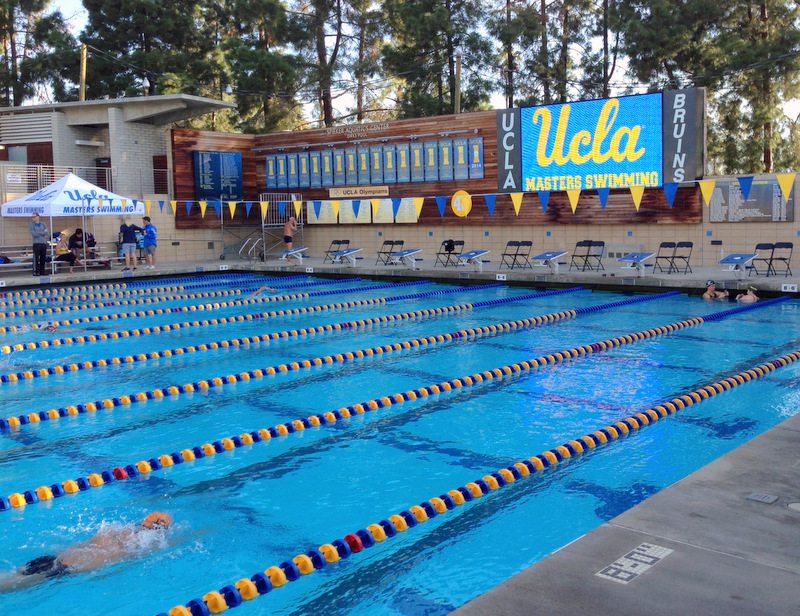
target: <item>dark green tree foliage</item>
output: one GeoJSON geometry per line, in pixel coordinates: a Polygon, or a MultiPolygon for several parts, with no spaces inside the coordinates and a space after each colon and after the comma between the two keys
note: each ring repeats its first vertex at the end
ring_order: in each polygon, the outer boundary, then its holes
{"type": "Polygon", "coordinates": [[[390,80],[382,80],[381,53],[384,42],[383,35],[384,28],[382,12],[373,9],[374,3],[370,0],[350,0],[345,11],[347,33],[344,66],[353,79],[342,84],[353,94],[355,100],[350,118],[360,123],[366,119],[374,121],[386,119],[386,108],[384,104],[390,80]]]}
{"type": "Polygon", "coordinates": [[[149,84],[147,94],[180,91],[185,93],[210,95],[209,86],[218,80],[220,68],[213,58],[213,52],[216,42],[213,31],[206,29],[199,0],[175,0],[168,2],[157,0],[82,0],[88,12],[88,23],[80,39],[90,46],[87,76],[87,99],[104,96],[131,96],[142,92],[145,77],[149,84]]]}
{"type": "Polygon", "coordinates": [[[46,88],[52,80],[64,76],[66,66],[78,56],[72,53],[72,58],[61,55],[66,49],[75,48],[60,12],[48,13],[49,0],[7,0],[0,8],[0,34],[3,46],[3,66],[0,72],[0,83],[4,106],[17,106],[36,95],[37,88],[46,88]],[[55,49],[61,57],[51,54],[55,49]]]}
{"type": "Polygon", "coordinates": [[[292,129],[302,121],[302,101],[296,97],[297,81],[302,76],[303,66],[301,58],[289,51],[291,47],[302,43],[305,37],[303,17],[287,13],[281,2],[274,0],[237,0],[227,20],[223,41],[220,47],[220,63],[226,67],[227,77],[220,82],[220,91],[224,92],[230,84],[237,104],[238,122],[237,128],[246,132],[260,132],[292,129]]]}
{"type": "Polygon", "coordinates": [[[392,41],[384,47],[384,66],[387,74],[397,78],[404,84],[397,101],[398,117],[432,116],[453,113],[455,103],[457,54],[461,56],[461,110],[466,111],[478,109],[486,105],[493,86],[485,69],[493,61],[493,51],[491,43],[482,32],[480,27],[484,19],[481,3],[474,0],[385,0],[383,7],[392,41]]]}

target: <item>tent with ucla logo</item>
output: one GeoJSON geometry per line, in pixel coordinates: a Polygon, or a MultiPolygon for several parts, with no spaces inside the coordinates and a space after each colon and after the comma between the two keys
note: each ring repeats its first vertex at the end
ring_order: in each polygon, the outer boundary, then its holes
{"type": "Polygon", "coordinates": [[[53,183],[31,194],[13,200],[2,205],[2,217],[27,217],[34,213],[38,213],[43,217],[79,216],[88,218],[99,215],[115,215],[119,216],[145,213],[145,202],[124,197],[101,188],[73,174],[69,173],[53,183]]]}

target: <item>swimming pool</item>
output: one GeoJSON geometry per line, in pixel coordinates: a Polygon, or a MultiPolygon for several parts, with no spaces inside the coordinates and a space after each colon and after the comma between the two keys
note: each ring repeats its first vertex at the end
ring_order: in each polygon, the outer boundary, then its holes
{"type": "Polygon", "coordinates": [[[241,605],[234,614],[444,614],[795,412],[797,368],[792,356],[751,375],[748,371],[797,350],[800,325],[796,301],[765,302],[728,314],[735,304],[706,302],[677,294],[630,296],[573,289],[557,292],[499,286],[469,287],[424,283],[402,285],[355,280],[342,282],[300,278],[278,281],[232,276],[164,281],[161,289],[82,289],[52,298],[5,298],[0,325],[8,329],[37,320],[71,321],[54,334],[6,331],[1,338],[0,372],[3,426],[0,435],[0,496],[8,497],[169,456],[174,452],[180,463],[52,499],[1,511],[0,568],[5,573],[42,554],[57,553],[108,524],[131,524],[155,508],[171,512],[177,521],[162,544],[141,546],[141,554],[90,573],[63,577],[1,597],[9,613],[116,614],[162,613],[281,564],[286,575],[320,557],[312,551],[333,543],[343,555],[381,533],[371,525],[386,521],[396,529],[443,509],[440,514],[241,605]],[[655,422],[647,411],[683,395],[685,407],[655,422]],[[604,438],[610,442],[560,461],[551,450],[574,441],[587,450],[604,438]],[[240,299],[261,284],[292,287],[244,304],[240,299]],[[489,492],[460,505],[439,495],[489,492]],[[614,437],[598,430],[637,415],[614,437]],[[250,432],[270,438],[237,447],[250,432]],[[57,313],[27,312],[70,307],[57,313]],[[538,357],[545,366],[524,365],[538,357]]]}

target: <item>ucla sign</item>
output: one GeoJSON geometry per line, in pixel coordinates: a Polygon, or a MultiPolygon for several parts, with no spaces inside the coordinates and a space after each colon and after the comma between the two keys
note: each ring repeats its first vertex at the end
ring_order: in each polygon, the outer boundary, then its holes
{"type": "Polygon", "coordinates": [[[498,148],[498,190],[502,192],[588,190],[603,188],[615,189],[633,186],[655,187],[667,182],[679,182],[701,176],[704,157],[704,99],[698,100],[698,89],[498,111],[497,120],[498,148]]]}

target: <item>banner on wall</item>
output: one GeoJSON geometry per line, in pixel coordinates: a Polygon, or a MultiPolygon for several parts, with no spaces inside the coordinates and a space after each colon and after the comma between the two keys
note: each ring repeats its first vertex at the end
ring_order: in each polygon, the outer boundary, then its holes
{"type": "Polygon", "coordinates": [[[370,204],[368,200],[344,200],[340,202],[339,219],[339,224],[367,224],[372,222],[371,209],[370,204]]]}
{"type": "Polygon", "coordinates": [[[634,186],[657,187],[666,182],[692,181],[702,176],[705,159],[705,92],[702,88],[498,111],[496,120],[498,148],[498,188],[499,192],[616,189],[634,186]]]}
{"type": "Polygon", "coordinates": [[[195,190],[196,199],[223,200],[233,200],[237,201],[243,199],[242,178],[242,157],[240,152],[198,151],[193,151],[195,190]]]}
{"type": "Polygon", "coordinates": [[[383,158],[384,162],[383,166],[384,174],[384,182],[389,183],[395,183],[397,180],[397,175],[395,153],[395,145],[383,145],[383,158]]]}

